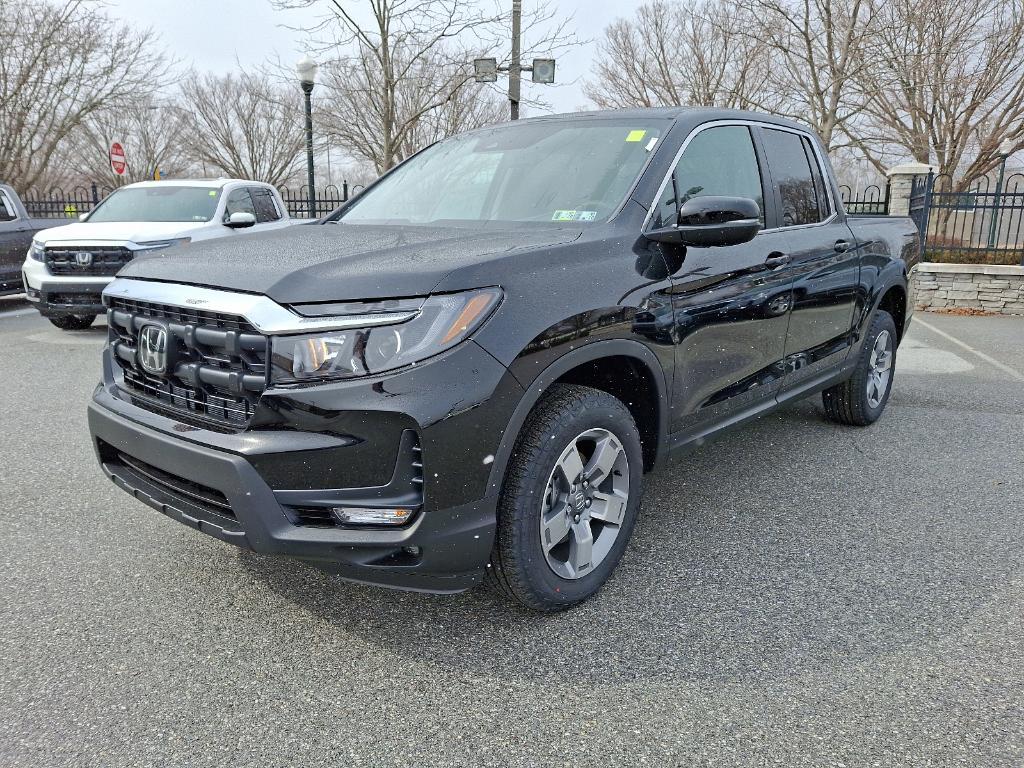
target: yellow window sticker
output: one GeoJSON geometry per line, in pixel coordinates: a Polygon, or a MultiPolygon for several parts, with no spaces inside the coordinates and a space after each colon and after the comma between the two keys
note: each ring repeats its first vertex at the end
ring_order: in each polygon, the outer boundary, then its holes
{"type": "Polygon", "coordinates": [[[640,142],[646,134],[646,130],[631,130],[628,134],[625,140],[627,142],[640,142]]]}
{"type": "Polygon", "coordinates": [[[209,194],[209,196],[213,197],[217,195],[217,191],[215,190],[210,190],[208,194],[209,194]]]}

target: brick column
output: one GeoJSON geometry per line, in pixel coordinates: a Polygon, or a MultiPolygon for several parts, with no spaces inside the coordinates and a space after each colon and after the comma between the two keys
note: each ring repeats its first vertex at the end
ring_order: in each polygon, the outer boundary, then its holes
{"type": "Polygon", "coordinates": [[[895,216],[907,216],[909,212],[911,192],[915,176],[926,176],[930,171],[934,172],[936,167],[926,164],[914,162],[893,167],[886,172],[889,180],[889,214],[895,216]]]}

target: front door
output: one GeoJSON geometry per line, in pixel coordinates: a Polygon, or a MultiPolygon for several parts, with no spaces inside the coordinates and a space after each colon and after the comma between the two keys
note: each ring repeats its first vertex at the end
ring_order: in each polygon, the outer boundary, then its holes
{"type": "MultiPolygon", "coordinates": [[[[791,277],[783,268],[788,236],[778,231],[765,231],[746,244],[722,247],[679,249],[680,268],[674,274],[673,296],[675,357],[676,363],[671,429],[681,437],[697,434],[708,426],[774,399],[782,380],[785,338],[791,301],[791,277]]],[[[765,216],[765,183],[762,179],[763,158],[757,154],[749,125],[714,125],[701,129],[690,138],[652,217],[652,226],[670,226],[679,204],[695,196],[720,195],[754,198],[765,216]]]]}

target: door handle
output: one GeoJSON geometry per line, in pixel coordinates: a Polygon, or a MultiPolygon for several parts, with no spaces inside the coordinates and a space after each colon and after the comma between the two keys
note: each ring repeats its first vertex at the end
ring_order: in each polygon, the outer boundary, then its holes
{"type": "Polygon", "coordinates": [[[847,251],[850,247],[850,243],[846,240],[840,239],[835,242],[834,248],[837,253],[843,253],[847,251]]]}
{"type": "Polygon", "coordinates": [[[779,252],[772,252],[765,261],[765,265],[769,268],[772,269],[783,266],[789,263],[793,259],[790,255],[779,252]]]}

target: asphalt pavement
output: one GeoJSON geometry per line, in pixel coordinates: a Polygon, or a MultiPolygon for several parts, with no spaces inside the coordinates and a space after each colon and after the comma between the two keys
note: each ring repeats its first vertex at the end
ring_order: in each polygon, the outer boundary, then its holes
{"type": "Polygon", "coordinates": [[[3,496],[0,505],[0,766],[608,766],[612,765],[1021,766],[1024,752],[1024,318],[920,315],[898,356],[894,393],[884,417],[869,429],[842,428],[824,421],[818,399],[786,407],[680,458],[648,480],[640,521],[621,567],[597,598],[569,613],[543,617],[515,609],[483,589],[445,598],[351,585],[294,562],[246,553],[173,522],[125,495],[102,475],[91,453],[84,408],[98,375],[104,329],[62,333],[17,302],[0,303],[0,408],[3,496]]]}

